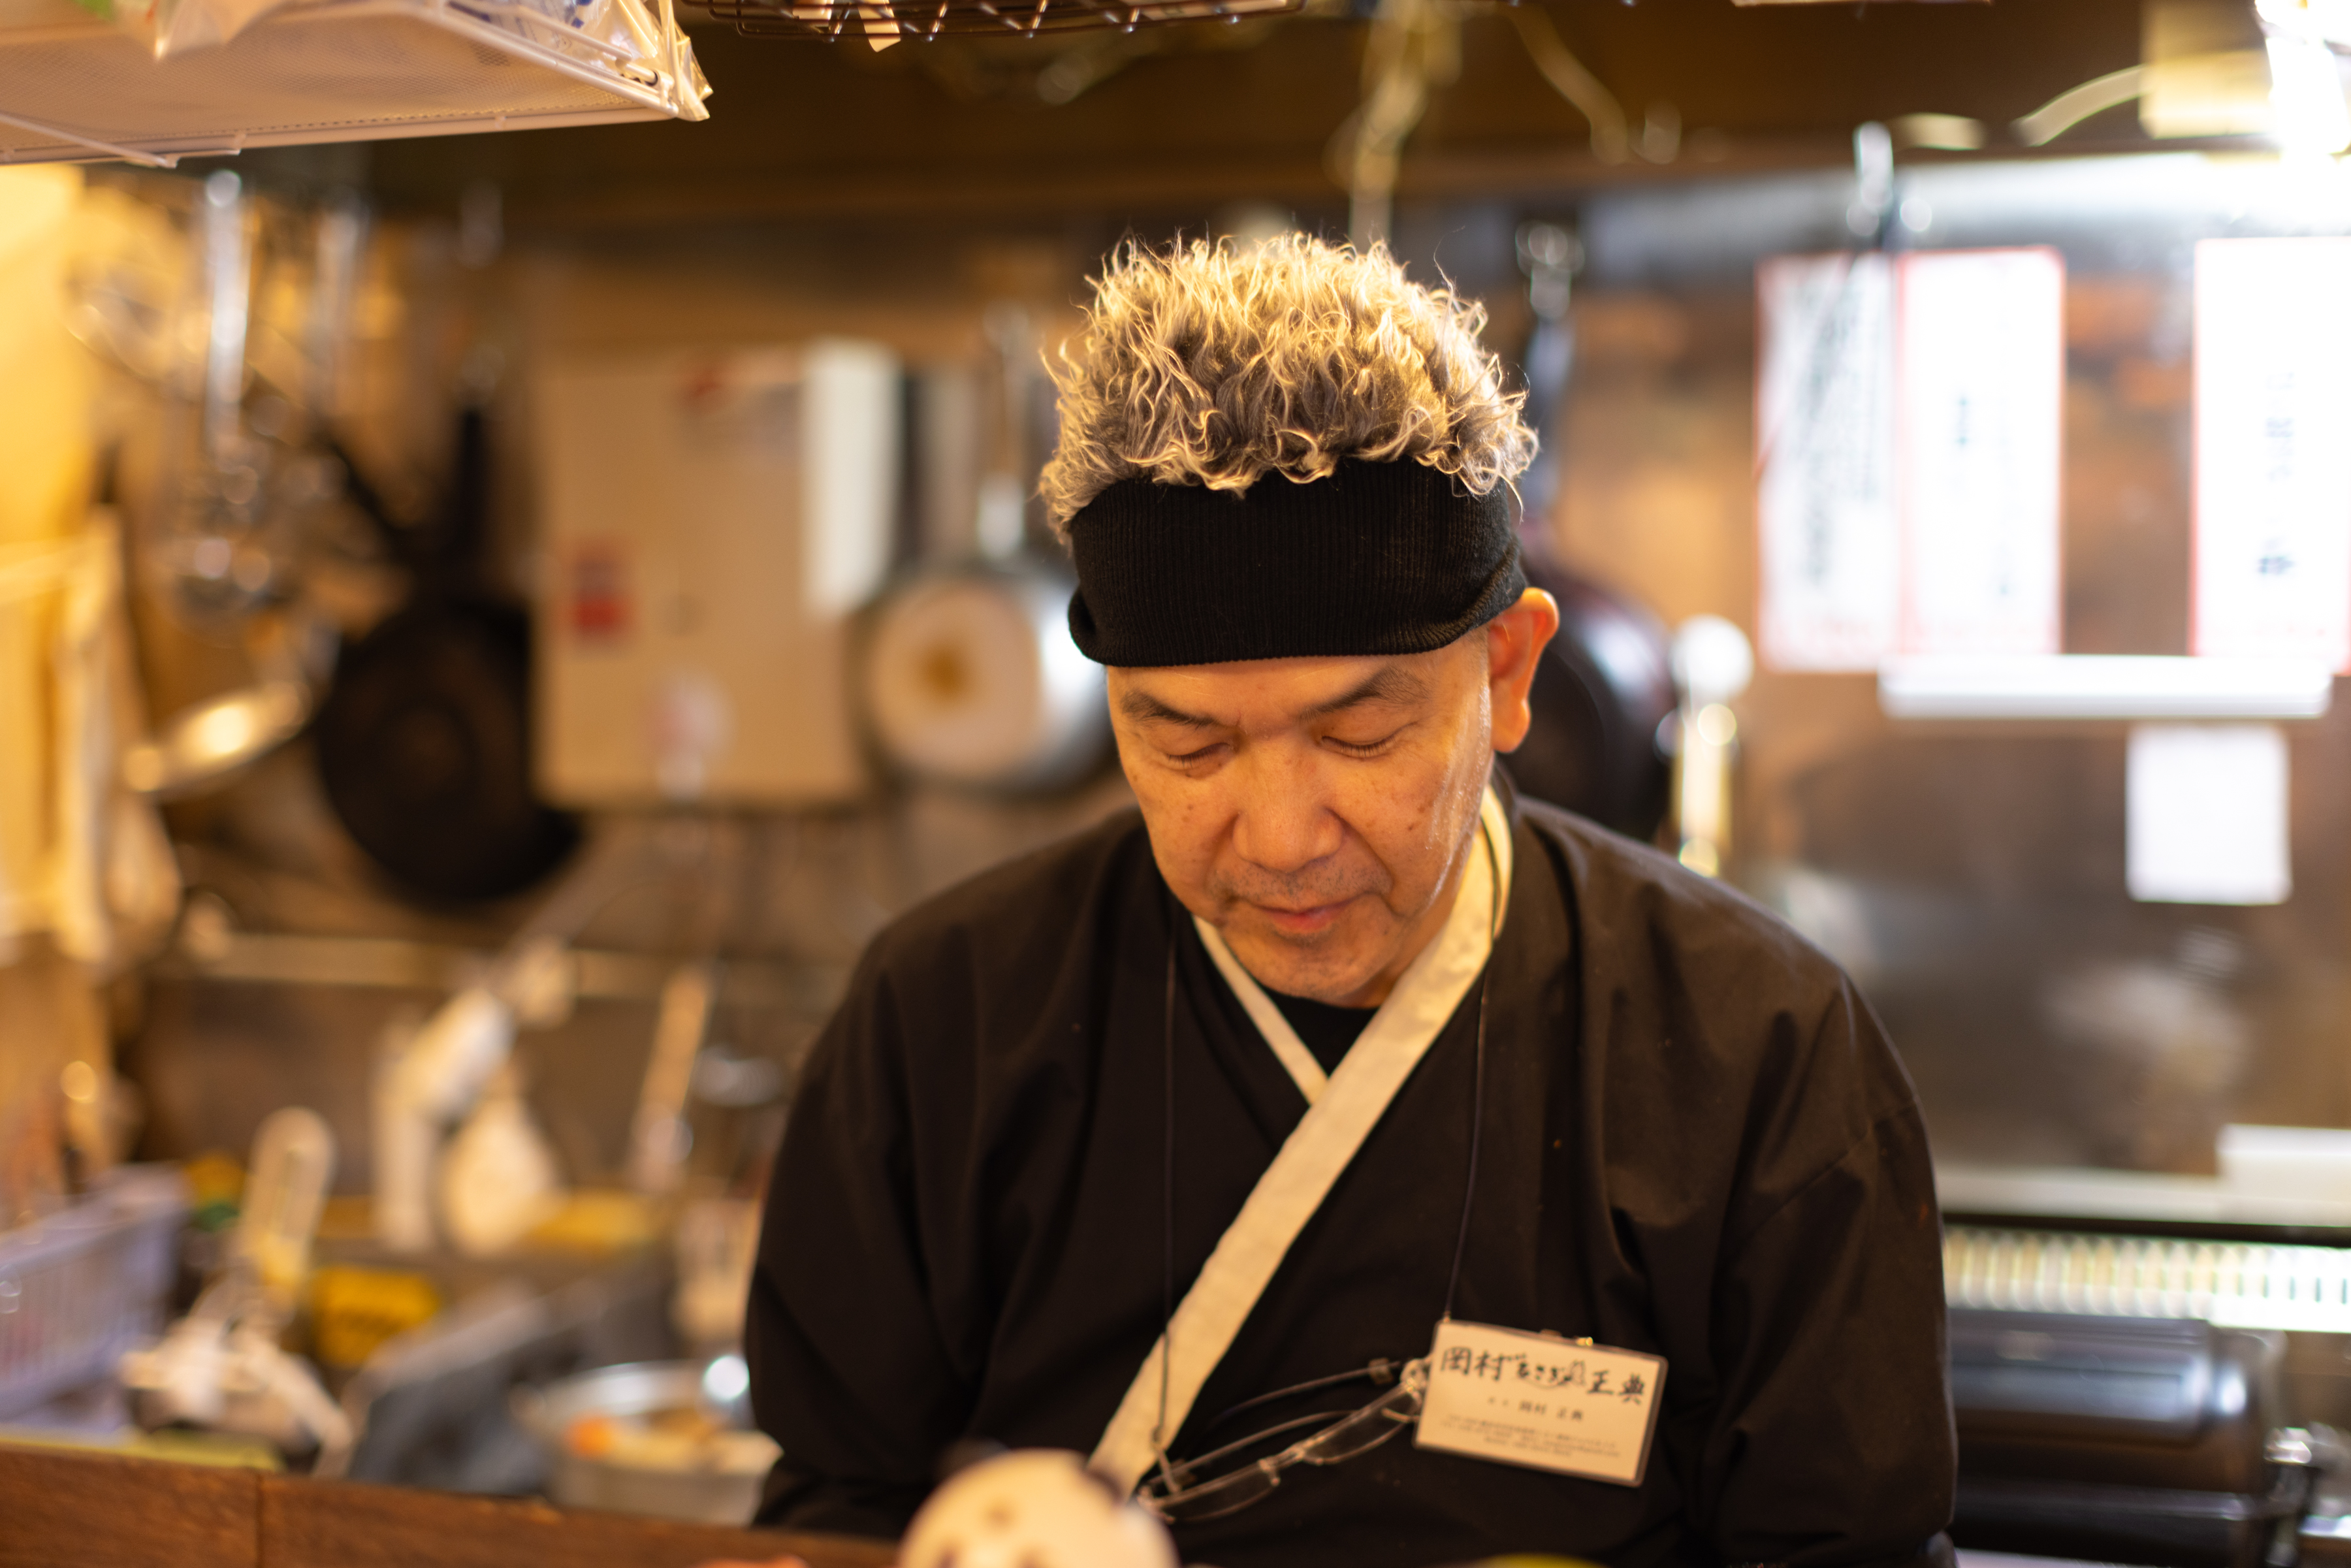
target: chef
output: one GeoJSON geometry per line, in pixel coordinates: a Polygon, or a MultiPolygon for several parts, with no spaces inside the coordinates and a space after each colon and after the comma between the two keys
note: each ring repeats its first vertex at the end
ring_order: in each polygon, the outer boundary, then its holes
{"type": "Polygon", "coordinates": [[[1938,1214],[1919,1109],[1874,1013],[1836,967],[1754,904],[1645,848],[1513,793],[1497,760],[1529,732],[1528,689],[1558,611],[1521,573],[1510,501],[1534,448],[1468,302],[1411,284],[1392,260],[1299,237],[1252,247],[1126,248],[1098,279],[1084,334],[1058,369],[1061,433],[1042,488],[1080,578],[1069,621],[1079,648],[1104,665],[1119,755],[1139,808],[931,899],[876,937],[807,1066],[769,1193],[746,1334],[758,1422],[781,1444],[763,1523],[894,1536],[934,1485],[942,1456],[972,1441],[1071,1449],[1168,1520],[1187,1563],[1403,1568],[1539,1551],[1620,1564],[1947,1562],[1953,1474],[1938,1214]]]}

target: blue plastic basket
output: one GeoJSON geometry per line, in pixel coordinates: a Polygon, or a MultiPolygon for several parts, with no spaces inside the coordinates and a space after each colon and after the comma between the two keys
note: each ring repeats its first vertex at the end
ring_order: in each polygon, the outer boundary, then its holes
{"type": "Polygon", "coordinates": [[[0,1234],[0,1420],[21,1415],[68,1393],[111,1376],[121,1354],[160,1332],[175,1273],[177,1239],[190,1208],[186,1189],[176,1168],[131,1166],[110,1174],[96,1189],[53,1216],[0,1234]]]}

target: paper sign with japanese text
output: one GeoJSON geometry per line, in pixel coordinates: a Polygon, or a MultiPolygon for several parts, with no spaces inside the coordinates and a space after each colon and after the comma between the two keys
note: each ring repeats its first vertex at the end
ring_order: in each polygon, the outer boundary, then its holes
{"type": "Polygon", "coordinates": [[[2351,666],[2351,238],[2207,239],[2197,244],[2195,267],[2195,497],[2192,652],[2199,655],[2314,658],[2336,672],[2351,666]]]}
{"type": "Polygon", "coordinates": [[[1578,1341],[1448,1320],[1439,1324],[1429,1357],[1428,1382],[1416,1441],[1422,1448],[1629,1486],[1638,1486],[1645,1472],[1667,1365],[1662,1357],[1578,1341]]]}
{"type": "Polygon", "coordinates": [[[1760,643],[1765,664],[1781,670],[1870,671],[1899,647],[1900,546],[1894,463],[1896,393],[1894,266],[1884,254],[1771,257],[1758,267],[1759,360],[1756,398],[1757,499],[1761,575],[1760,643]]]}
{"type": "Polygon", "coordinates": [[[2054,249],[2028,247],[1772,257],[1759,264],[1756,481],[1761,570],[1759,630],[1763,662],[1779,670],[1867,672],[1893,654],[2054,654],[2062,645],[2060,451],[2063,422],[2064,267],[2054,249]]]}
{"type": "Polygon", "coordinates": [[[2064,369],[2063,259],[2053,248],[1911,252],[1898,261],[1897,475],[1904,534],[1903,652],[1913,654],[2054,654],[2062,652],[2060,457],[2064,369]]]}

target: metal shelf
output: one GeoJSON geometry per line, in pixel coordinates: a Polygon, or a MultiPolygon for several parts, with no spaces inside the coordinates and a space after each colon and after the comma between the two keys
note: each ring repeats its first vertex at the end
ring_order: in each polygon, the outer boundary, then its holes
{"type": "Polygon", "coordinates": [[[2315,662],[2232,658],[2118,655],[2043,655],[1998,657],[1912,657],[1889,661],[1878,670],[1880,705],[1889,717],[1904,719],[2307,719],[2324,716],[2331,703],[2333,673],[2315,662]]]}

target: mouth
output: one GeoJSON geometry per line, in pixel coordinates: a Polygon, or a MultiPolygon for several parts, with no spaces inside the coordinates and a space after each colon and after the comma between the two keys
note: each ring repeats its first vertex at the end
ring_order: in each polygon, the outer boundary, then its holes
{"type": "Polygon", "coordinates": [[[1352,900],[1293,909],[1262,904],[1251,904],[1252,907],[1278,935],[1290,937],[1305,937],[1317,935],[1334,925],[1352,900]]]}

